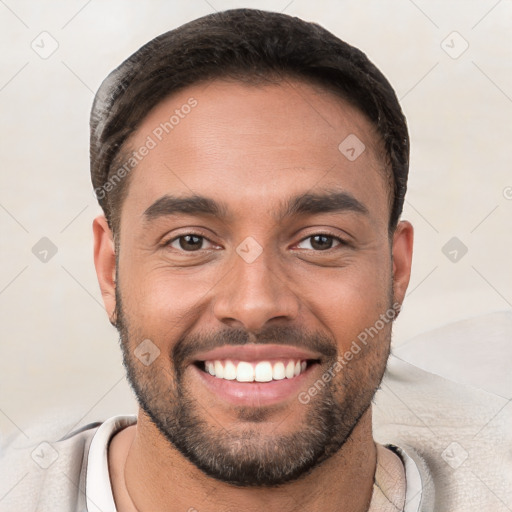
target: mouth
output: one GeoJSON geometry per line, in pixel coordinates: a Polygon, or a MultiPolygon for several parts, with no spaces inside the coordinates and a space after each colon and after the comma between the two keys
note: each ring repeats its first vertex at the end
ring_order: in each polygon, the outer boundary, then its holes
{"type": "Polygon", "coordinates": [[[200,383],[204,387],[217,398],[234,405],[257,406],[269,405],[289,400],[297,395],[301,389],[306,387],[321,362],[319,355],[291,347],[272,345],[246,345],[234,347],[223,347],[197,356],[190,366],[194,372],[194,376],[200,383]]]}
{"type": "Polygon", "coordinates": [[[210,375],[218,379],[248,383],[251,382],[266,382],[277,381],[285,379],[292,379],[304,373],[312,365],[319,362],[319,360],[287,359],[258,361],[221,360],[216,360],[196,361],[195,364],[197,368],[210,375]]]}

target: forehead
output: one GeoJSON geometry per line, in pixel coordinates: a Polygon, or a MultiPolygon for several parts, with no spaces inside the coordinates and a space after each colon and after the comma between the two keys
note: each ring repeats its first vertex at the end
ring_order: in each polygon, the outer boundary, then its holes
{"type": "Polygon", "coordinates": [[[239,215],[249,211],[253,216],[258,209],[263,212],[281,205],[284,198],[322,188],[345,190],[357,196],[359,200],[382,210],[387,204],[388,193],[383,165],[381,141],[370,121],[355,107],[321,87],[294,80],[286,80],[277,84],[255,86],[232,81],[217,80],[188,87],[162,101],[146,116],[128,142],[128,147],[137,154],[137,163],[131,178],[126,203],[141,214],[154,201],[166,194],[216,197],[239,215]]]}

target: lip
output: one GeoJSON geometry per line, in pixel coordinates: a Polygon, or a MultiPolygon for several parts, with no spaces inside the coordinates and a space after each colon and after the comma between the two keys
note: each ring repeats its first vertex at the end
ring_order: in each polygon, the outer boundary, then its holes
{"type": "Polygon", "coordinates": [[[190,363],[199,361],[214,360],[223,360],[228,359],[245,361],[249,362],[263,360],[285,359],[316,360],[321,360],[320,354],[295,347],[287,345],[269,344],[244,344],[246,345],[228,346],[223,346],[209,351],[197,353],[190,363]]]}
{"type": "Polygon", "coordinates": [[[306,389],[306,383],[312,376],[319,364],[315,363],[308,366],[304,372],[297,376],[290,379],[275,380],[263,383],[257,382],[239,382],[235,380],[227,380],[215,377],[205,372],[195,365],[189,367],[201,384],[217,397],[233,405],[259,407],[280,403],[292,399],[297,396],[302,388],[306,389]]]}

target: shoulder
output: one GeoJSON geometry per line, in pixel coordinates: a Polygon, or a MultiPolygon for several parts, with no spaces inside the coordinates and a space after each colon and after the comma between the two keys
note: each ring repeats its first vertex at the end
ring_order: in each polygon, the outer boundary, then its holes
{"type": "MultiPolygon", "coordinates": [[[[56,431],[64,432],[62,426],[36,430],[31,432],[30,436],[25,433],[21,433],[4,445],[0,455],[0,495],[3,496],[0,507],[3,512],[19,512],[20,510],[57,511],[74,511],[83,501],[83,491],[85,487],[85,472],[88,451],[91,441],[101,422],[95,422],[60,436],[55,435],[56,431]]],[[[80,507],[83,511],[86,507],[80,507]]]]}
{"type": "Polygon", "coordinates": [[[426,492],[424,500],[431,503],[430,508],[426,504],[419,510],[466,510],[470,505],[476,509],[487,510],[512,505],[512,409],[507,398],[467,385],[454,382],[416,367],[391,355],[385,376],[374,400],[374,437],[380,443],[397,445],[412,458],[420,470],[422,483],[426,492]]]}

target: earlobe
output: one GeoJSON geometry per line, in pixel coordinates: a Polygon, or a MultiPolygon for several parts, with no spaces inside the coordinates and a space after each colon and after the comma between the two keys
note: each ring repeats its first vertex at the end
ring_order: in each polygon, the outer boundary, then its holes
{"type": "Polygon", "coordinates": [[[116,262],[115,247],[111,230],[104,215],[100,215],[94,219],[93,224],[94,248],[94,263],[99,284],[104,304],[111,323],[115,324],[116,298],[116,284],[115,280],[116,270],[116,262]]]}
{"type": "Polygon", "coordinates": [[[394,297],[394,302],[398,302],[401,305],[404,299],[407,288],[409,283],[412,263],[414,230],[412,224],[407,221],[400,221],[397,226],[393,238],[392,257],[393,255],[393,275],[394,297]]]}

